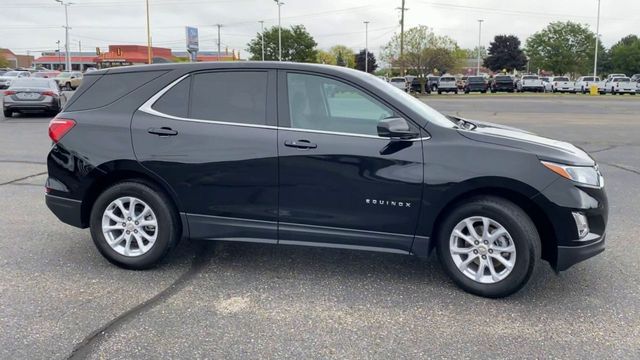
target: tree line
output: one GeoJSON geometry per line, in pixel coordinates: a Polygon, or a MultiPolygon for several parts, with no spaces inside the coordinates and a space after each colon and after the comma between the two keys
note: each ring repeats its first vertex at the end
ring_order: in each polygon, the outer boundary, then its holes
{"type": "MultiPolygon", "coordinates": [[[[559,75],[569,74],[573,76],[592,74],[593,69],[596,34],[586,25],[570,21],[562,22],[551,22],[547,27],[530,36],[523,45],[517,36],[507,34],[495,36],[488,48],[463,49],[450,37],[435,34],[432,29],[425,26],[418,26],[405,30],[403,37],[403,51],[400,55],[400,34],[396,33],[381,50],[380,59],[390,66],[382,72],[387,75],[400,75],[401,69],[405,70],[404,75],[415,75],[422,79],[428,74],[439,74],[460,72],[468,59],[476,57],[479,50],[482,60],[482,65],[494,72],[512,72],[516,71],[543,72],[559,75]]],[[[320,63],[344,66],[361,70],[365,70],[365,49],[355,53],[348,47],[343,45],[335,45],[327,51],[318,49],[316,42],[303,25],[295,25],[288,28],[282,28],[282,60],[287,61],[320,63]]],[[[600,41],[598,47],[598,74],[620,73],[631,74],[640,73],[640,38],[636,35],[627,35],[607,50],[600,41]]],[[[264,60],[278,60],[278,28],[274,26],[264,31],[264,60]]],[[[262,60],[262,36],[259,32],[247,45],[251,60],[262,60]]],[[[368,71],[372,73],[378,69],[377,58],[369,51],[368,71]]]]}

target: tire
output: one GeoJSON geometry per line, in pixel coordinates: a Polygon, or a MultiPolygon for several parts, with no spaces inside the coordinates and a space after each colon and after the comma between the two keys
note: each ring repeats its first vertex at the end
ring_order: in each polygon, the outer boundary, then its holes
{"type": "MultiPolygon", "coordinates": [[[[131,181],[124,181],[116,184],[106,189],[103,193],[99,195],[92,207],[90,218],[90,229],[94,243],[101,254],[110,262],[125,269],[140,270],[152,268],[160,262],[179,241],[181,232],[181,224],[178,214],[171,201],[163,192],[143,182],[131,181]],[[117,249],[109,245],[103,231],[103,217],[107,208],[112,206],[113,202],[119,198],[135,197],[150,207],[152,212],[148,216],[155,216],[155,239],[148,249],[142,250],[133,236],[133,231],[139,234],[143,231],[149,233],[146,229],[151,227],[139,227],[139,231],[133,229],[133,221],[126,221],[127,227],[122,229],[113,230],[110,234],[117,233],[112,237],[116,237],[118,230],[124,237],[125,229],[131,230],[131,250],[135,253],[129,256],[122,253],[123,249],[119,247],[117,249]]],[[[114,214],[123,219],[127,216],[114,205],[114,214]]],[[[121,240],[118,244],[126,247],[126,240],[121,240]]],[[[119,226],[118,221],[111,226],[119,226]]],[[[122,206],[127,210],[126,202],[122,206]]],[[[145,217],[139,221],[149,220],[145,217]]],[[[140,209],[137,205],[133,207],[140,209]]]]}
{"type": "Polygon", "coordinates": [[[13,111],[11,110],[5,110],[7,109],[3,110],[3,114],[5,118],[11,118],[13,115],[13,111]]]}
{"type": "MultiPolygon", "coordinates": [[[[492,298],[506,297],[516,292],[526,285],[540,260],[541,252],[540,240],[536,227],[528,215],[519,207],[513,203],[502,198],[490,196],[478,196],[460,205],[450,212],[440,227],[436,239],[436,246],[440,261],[445,271],[454,282],[465,291],[480,296],[492,298]],[[485,217],[507,230],[507,234],[495,239],[494,243],[501,242],[505,249],[513,247],[513,267],[510,271],[496,259],[496,255],[490,255],[493,251],[489,244],[485,246],[479,241],[479,245],[471,245],[465,241],[458,238],[454,240],[467,244],[472,248],[476,246],[476,254],[462,255],[455,256],[474,256],[473,261],[467,270],[474,266],[478,269],[481,260],[481,254],[485,253],[485,258],[491,261],[495,273],[505,277],[495,280],[491,273],[487,274],[491,279],[487,280],[482,276],[484,283],[476,281],[459,269],[450,250],[454,237],[453,232],[457,226],[464,225],[463,220],[476,217],[485,217]]],[[[508,253],[502,252],[499,256],[507,262],[508,253]]],[[[484,266],[481,274],[486,274],[488,268],[484,266]]],[[[473,238],[467,233],[467,238],[473,238]]]]}
{"type": "Polygon", "coordinates": [[[68,91],[72,89],[70,81],[69,83],[68,81],[65,85],[65,89],[68,90],[68,91]]]}
{"type": "Polygon", "coordinates": [[[438,90],[438,94],[441,95],[442,93],[442,91],[438,90]]]}

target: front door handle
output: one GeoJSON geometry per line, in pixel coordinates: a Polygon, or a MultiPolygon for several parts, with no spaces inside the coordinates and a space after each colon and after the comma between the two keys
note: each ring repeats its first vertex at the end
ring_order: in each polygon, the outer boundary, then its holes
{"type": "Polygon", "coordinates": [[[286,140],[284,143],[285,146],[290,147],[301,149],[313,149],[317,148],[317,144],[313,143],[312,143],[308,140],[295,140],[297,141],[290,140],[286,140]]]}
{"type": "Polygon", "coordinates": [[[172,129],[168,127],[163,127],[159,128],[150,128],[148,129],[148,133],[160,136],[174,136],[178,134],[178,131],[172,129]]]}

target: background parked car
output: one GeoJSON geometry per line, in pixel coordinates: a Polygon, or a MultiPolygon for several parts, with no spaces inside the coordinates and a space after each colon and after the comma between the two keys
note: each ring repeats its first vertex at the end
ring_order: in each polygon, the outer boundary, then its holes
{"type": "Polygon", "coordinates": [[[540,79],[542,80],[544,87],[544,92],[551,92],[552,90],[552,86],[550,81],[550,77],[541,77],[540,79]]]}
{"type": "Polygon", "coordinates": [[[431,91],[431,90],[427,84],[427,79],[422,79],[418,77],[412,77],[411,84],[411,91],[417,93],[422,93],[422,88],[420,82],[423,81],[425,82],[425,93],[430,95],[431,91]]]}
{"type": "Polygon", "coordinates": [[[520,92],[532,91],[535,92],[544,92],[544,85],[542,81],[538,75],[524,75],[518,83],[518,88],[516,89],[520,92]]]}
{"type": "Polygon", "coordinates": [[[588,93],[591,85],[595,83],[596,85],[601,81],[599,77],[587,76],[583,76],[576,79],[574,87],[576,92],[580,92],[584,94],[588,93]]]}
{"type": "Polygon", "coordinates": [[[69,90],[74,90],[79,87],[82,81],[83,75],[81,72],[75,71],[71,72],[65,71],[62,72],[56,77],[54,79],[60,88],[63,88],[69,90]]]}
{"type": "Polygon", "coordinates": [[[605,82],[605,92],[611,93],[612,95],[621,94],[621,95],[627,93],[632,95],[636,95],[637,84],[632,82],[630,78],[626,77],[615,77],[605,82]]]}
{"type": "Polygon", "coordinates": [[[493,79],[491,83],[491,92],[498,92],[502,91],[514,93],[515,89],[515,85],[513,77],[508,75],[496,75],[493,79]]]}
{"type": "Polygon", "coordinates": [[[427,85],[432,92],[433,92],[437,91],[440,77],[436,75],[428,75],[427,78],[427,85]]]}
{"type": "Polygon", "coordinates": [[[45,111],[53,115],[57,114],[61,108],[61,103],[60,94],[57,83],[53,79],[37,78],[27,78],[14,79],[9,89],[4,92],[3,99],[3,113],[5,118],[11,117],[14,112],[37,110],[45,111]]]}
{"type": "Polygon", "coordinates": [[[389,81],[390,84],[404,91],[406,91],[407,87],[407,82],[405,78],[403,77],[392,77],[389,81]]]}
{"type": "Polygon", "coordinates": [[[5,89],[11,86],[11,84],[13,80],[27,77],[30,77],[31,73],[24,71],[9,71],[0,76],[0,89],[5,89]]]}
{"type": "Polygon", "coordinates": [[[468,76],[462,76],[459,78],[456,77],[456,82],[459,91],[463,91],[466,83],[468,79],[468,76]]]}
{"type": "Polygon", "coordinates": [[[457,94],[458,90],[458,88],[457,81],[455,77],[450,75],[447,75],[440,77],[439,81],[438,90],[438,94],[442,94],[444,92],[448,92],[446,93],[452,92],[457,94]]]}
{"type": "Polygon", "coordinates": [[[571,81],[568,77],[564,76],[556,76],[550,79],[551,89],[553,93],[558,92],[563,93],[568,92],[575,93],[575,83],[571,81]]]}
{"type": "Polygon", "coordinates": [[[483,76],[469,76],[464,86],[464,92],[467,94],[471,92],[477,92],[486,93],[488,88],[488,84],[486,80],[483,76]]]}

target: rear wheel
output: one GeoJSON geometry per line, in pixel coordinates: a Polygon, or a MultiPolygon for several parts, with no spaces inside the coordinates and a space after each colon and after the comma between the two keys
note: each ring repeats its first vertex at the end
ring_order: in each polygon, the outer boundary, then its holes
{"type": "Polygon", "coordinates": [[[176,211],[171,205],[171,200],[162,192],[144,183],[131,181],[116,184],[106,190],[98,197],[93,206],[90,218],[90,225],[93,241],[100,252],[108,261],[123,268],[140,270],[150,268],[158,264],[178,242],[180,235],[180,221],[176,211]]]}
{"type": "Polygon", "coordinates": [[[536,228],[529,216],[518,206],[502,198],[487,196],[481,196],[457,207],[450,213],[442,224],[437,239],[437,249],[440,260],[445,270],[455,283],[464,290],[477,295],[494,298],[511,295],[520,289],[527,283],[540,259],[541,249],[539,236],[536,228]]]}

